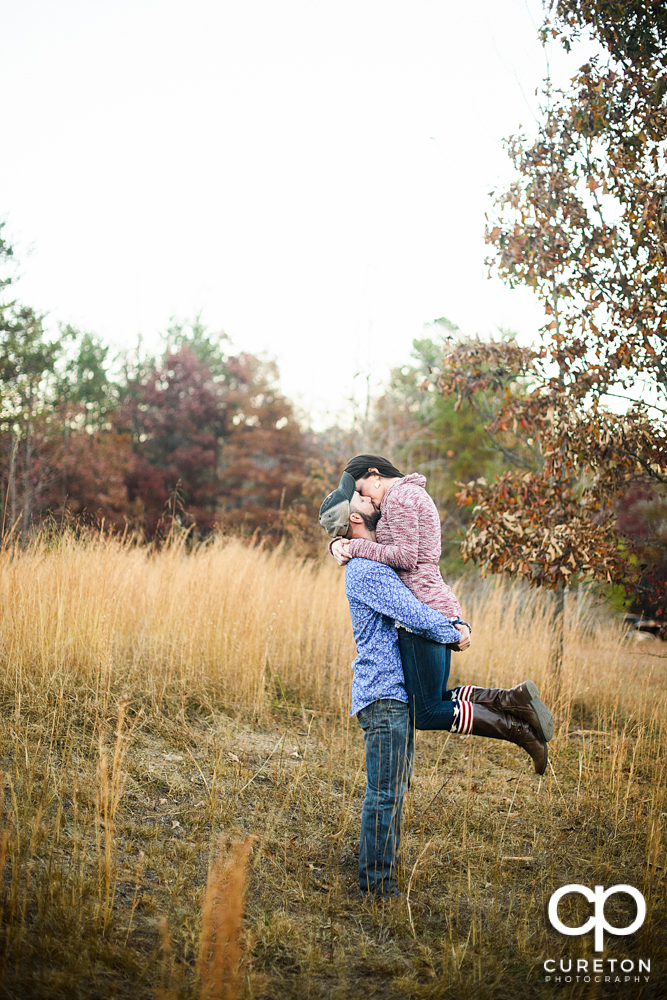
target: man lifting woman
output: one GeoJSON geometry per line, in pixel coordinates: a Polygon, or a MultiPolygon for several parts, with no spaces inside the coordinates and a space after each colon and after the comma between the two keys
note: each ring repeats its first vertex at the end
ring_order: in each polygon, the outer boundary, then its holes
{"type": "Polygon", "coordinates": [[[470,625],[462,620],[459,602],[440,576],[440,519],[426,488],[423,475],[404,476],[382,456],[359,455],[348,464],[338,487],[321,503],[320,523],[331,539],[330,550],[339,563],[346,566],[346,588],[358,656],[353,661],[352,711],[362,726],[366,746],[367,786],[362,815],[359,872],[361,892],[387,897],[398,895],[394,871],[403,797],[413,768],[413,728],[477,735],[513,742],[527,751],[538,774],[545,773],[554,725],[551,713],[538,696],[536,685],[528,680],[510,689],[489,689],[468,685],[448,689],[451,649],[464,650],[470,646],[470,625]]]}

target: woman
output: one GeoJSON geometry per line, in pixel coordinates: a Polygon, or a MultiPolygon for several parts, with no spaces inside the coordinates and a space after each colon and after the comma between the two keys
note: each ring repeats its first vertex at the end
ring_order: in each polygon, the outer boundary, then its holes
{"type": "MultiPolygon", "coordinates": [[[[437,508],[425,489],[426,478],[418,474],[405,476],[384,457],[366,454],[354,457],[344,470],[355,479],[356,490],[362,495],[371,498],[381,514],[376,530],[377,543],[361,538],[349,540],[336,538],[329,547],[340,566],[355,557],[370,559],[391,566],[417,599],[451,619],[463,638],[450,648],[464,651],[470,644],[470,626],[460,618],[461,605],[440,574],[441,530],[437,508]]],[[[407,694],[414,713],[416,727],[420,729],[443,729],[461,733],[471,732],[517,742],[514,719],[530,724],[546,743],[553,734],[553,720],[549,711],[537,696],[537,688],[531,680],[511,689],[484,689],[467,685],[447,690],[452,650],[399,627],[399,641],[407,694]],[[504,733],[509,725],[510,735],[504,733]]]]}
{"type": "Polygon", "coordinates": [[[336,539],[332,546],[332,552],[341,566],[353,557],[362,557],[381,562],[394,568],[402,580],[419,600],[449,618],[461,616],[461,606],[452,591],[442,578],[439,566],[441,554],[441,526],[437,508],[425,489],[426,478],[419,474],[405,476],[386,459],[373,455],[360,455],[350,461],[345,471],[354,478],[357,491],[362,495],[370,498],[382,514],[376,529],[377,544],[360,539],[348,541],[336,539]]]}

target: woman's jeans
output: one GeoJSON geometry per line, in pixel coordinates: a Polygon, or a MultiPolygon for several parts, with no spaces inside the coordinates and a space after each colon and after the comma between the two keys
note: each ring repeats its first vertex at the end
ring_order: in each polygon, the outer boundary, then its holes
{"type": "Polygon", "coordinates": [[[359,859],[359,882],[361,891],[382,896],[398,896],[394,871],[400,840],[400,829],[403,800],[412,774],[414,750],[414,732],[407,704],[393,699],[381,699],[370,704],[356,714],[364,733],[367,781],[362,813],[359,859]]]}
{"type": "Polygon", "coordinates": [[[450,667],[451,651],[446,645],[429,640],[402,628],[398,628],[399,644],[405,682],[405,686],[409,701],[410,712],[415,728],[422,730],[451,730],[454,720],[454,705],[452,701],[452,693],[447,688],[450,667]]]}

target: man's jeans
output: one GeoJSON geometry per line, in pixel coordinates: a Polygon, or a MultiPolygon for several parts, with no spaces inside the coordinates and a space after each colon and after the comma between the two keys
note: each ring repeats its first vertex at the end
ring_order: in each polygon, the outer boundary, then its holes
{"type": "Polygon", "coordinates": [[[380,699],[358,711],[357,717],[364,733],[366,761],[367,783],[362,813],[359,859],[359,883],[362,892],[374,893],[380,896],[393,896],[398,894],[394,872],[400,839],[400,829],[403,800],[412,774],[414,751],[414,732],[407,704],[393,699],[380,699]]]}

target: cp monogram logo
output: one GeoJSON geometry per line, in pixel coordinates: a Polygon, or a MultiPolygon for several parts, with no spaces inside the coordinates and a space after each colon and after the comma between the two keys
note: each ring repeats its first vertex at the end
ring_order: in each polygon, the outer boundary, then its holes
{"type": "Polygon", "coordinates": [[[646,905],[643,895],[634,887],[622,884],[611,887],[605,891],[603,886],[595,886],[594,891],[582,885],[576,884],[568,884],[557,890],[551,897],[548,908],[548,916],[553,927],[564,935],[572,936],[585,934],[593,928],[595,932],[594,939],[596,952],[603,951],[603,934],[605,930],[615,935],[625,936],[630,934],[642,926],[646,915],[646,905]],[[594,914],[582,925],[574,928],[563,924],[558,917],[558,904],[562,897],[571,893],[582,894],[589,902],[594,903],[594,914]],[[617,893],[628,894],[634,899],[637,909],[637,916],[631,924],[623,928],[614,927],[607,922],[604,915],[604,905],[609,896],[617,893]]]}

